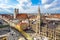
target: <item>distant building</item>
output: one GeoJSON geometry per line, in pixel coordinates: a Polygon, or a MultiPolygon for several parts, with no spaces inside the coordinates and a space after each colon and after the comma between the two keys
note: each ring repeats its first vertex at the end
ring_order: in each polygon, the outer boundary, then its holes
{"type": "Polygon", "coordinates": [[[20,13],[19,15],[19,9],[16,9],[15,7],[14,12],[14,19],[27,19],[28,17],[28,15],[24,13],[20,13]]]}
{"type": "Polygon", "coordinates": [[[29,17],[30,22],[31,21],[35,21],[37,17],[36,15],[33,15],[29,17]]]}

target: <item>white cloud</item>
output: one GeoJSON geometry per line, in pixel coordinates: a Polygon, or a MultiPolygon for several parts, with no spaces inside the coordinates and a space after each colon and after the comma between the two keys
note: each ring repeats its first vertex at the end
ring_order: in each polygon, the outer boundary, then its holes
{"type": "MultiPolygon", "coordinates": [[[[7,4],[9,0],[5,0],[4,2],[4,0],[0,0],[0,8],[1,8],[11,13],[12,11],[7,8],[14,8],[12,9],[17,8],[21,9],[20,10],[20,12],[24,13],[22,12],[29,13],[37,13],[38,11],[38,5],[32,6],[32,2],[29,0],[17,0],[18,2],[18,4],[14,5],[9,5],[7,4]],[[26,9],[22,8],[24,7],[28,9],[26,9]]],[[[56,8],[54,7],[60,3],[56,3],[59,1],[57,0],[55,0],[49,4],[48,4],[50,0],[42,0],[41,11],[42,12],[46,12],[44,13],[57,9],[55,10],[60,10],[60,8],[56,7],[56,8]],[[48,2],[48,3],[47,4],[47,2],[48,2]]]]}
{"type": "Polygon", "coordinates": [[[54,11],[59,10],[60,10],[60,7],[56,7],[54,8],[50,9],[52,10],[56,10],[54,11]]]}
{"type": "Polygon", "coordinates": [[[19,7],[23,6],[28,6],[28,7],[32,5],[30,4],[32,4],[30,0],[16,0],[20,3],[18,5],[19,7]],[[26,5],[23,3],[28,3],[26,5]],[[20,5],[21,6],[19,6],[19,5],[20,5]]]}
{"type": "Polygon", "coordinates": [[[9,0],[0,0],[0,8],[9,8],[8,4],[7,6],[8,1],[9,0]]]}
{"type": "Polygon", "coordinates": [[[20,11],[20,12],[24,13],[22,12],[29,13],[37,13],[37,6],[32,6],[32,4],[30,0],[26,0],[22,2],[20,1],[23,5],[19,6],[21,10],[20,11]],[[22,6],[27,7],[29,8],[27,9],[23,9],[22,6]],[[27,4],[26,5],[22,3],[26,2],[27,4]]]}
{"type": "Polygon", "coordinates": [[[7,2],[9,1],[5,0],[5,4],[2,0],[2,3],[0,3],[0,8],[2,8],[2,9],[7,11],[11,13],[12,11],[7,8],[14,8],[12,9],[16,8],[20,9],[20,12],[23,13],[23,12],[28,13],[37,13],[37,11],[38,7],[36,6],[32,6],[32,2],[29,0],[17,0],[19,4],[12,6],[14,5],[8,5],[7,2]],[[24,9],[23,6],[27,8],[28,9],[24,9]],[[27,4],[24,4],[25,3],[27,4]]]}
{"type": "Polygon", "coordinates": [[[0,4],[3,3],[8,3],[8,0],[0,0],[0,4]]]}
{"type": "Polygon", "coordinates": [[[1,11],[2,11],[1,7],[0,10],[1,11]]]}
{"type": "Polygon", "coordinates": [[[42,0],[42,4],[45,4],[47,1],[48,0],[42,0]]]}
{"type": "Polygon", "coordinates": [[[54,13],[58,11],[59,9],[60,11],[60,1],[59,3],[60,0],[55,0],[49,4],[50,0],[49,1],[47,0],[42,0],[41,11],[45,13],[48,13],[46,12],[50,13],[54,13]],[[48,2],[48,3],[47,4],[47,2],[48,2]]]}
{"type": "Polygon", "coordinates": [[[16,9],[17,8],[19,8],[21,13],[25,12],[26,13],[33,13],[37,12],[37,6],[32,6],[32,4],[30,0],[16,0],[20,3],[16,5],[16,9]],[[29,8],[27,9],[23,9],[23,6],[29,8]],[[23,4],[26,3],[28,4],[23,4]],[[18,6],[19,7],[17,7],[17,6],[18,6]]]}
{"type": "Polygon", "coordinates": [[[20,10],[20,12],[21,12],[24,13],[22,12],[29,13],[37,13],[38,11],[38,6],[30,6],[30,8],[25,10],[20,10]]]}
{"type": "Polygon", "coordinates": [[[12,13],[11,10],[9,10],[5,8],[4,9],[4,10],[10,13],[12,13]]]}
{"type": "MultiPolygon", "coordinates": [[[[54,1],[50,4],[46,4],[42,6],[46,9],[47,9],[52,7],[56,5],[57,5],[57,0],[54,1]]],[[[48,0],[48,2],[49,2],[49,1],[48,0]]]]}
{"type": "Polygon", "coordinates": [[[13,7],[11,5],[7,5],[8,1],[9,0],[0,0],[0,9],[1,7],[0,12],[5,10],[6,12],[10,12],[11,14],[11,10],[9,10],[7,9],[13,7]]]}
{"type": "Polygon", "coordinates": [[[45,10],[46,9],[50,8],[51,5],[47,4],[45,5],[44,6],[45,10]]]}

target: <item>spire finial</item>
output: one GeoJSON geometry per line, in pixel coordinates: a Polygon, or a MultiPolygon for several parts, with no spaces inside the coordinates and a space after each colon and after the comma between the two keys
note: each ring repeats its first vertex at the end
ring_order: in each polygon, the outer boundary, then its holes
{"type": "Polygon", "coordinates": [[[40,6],[38,4],[38,12],[40,15],[40,6]]]}

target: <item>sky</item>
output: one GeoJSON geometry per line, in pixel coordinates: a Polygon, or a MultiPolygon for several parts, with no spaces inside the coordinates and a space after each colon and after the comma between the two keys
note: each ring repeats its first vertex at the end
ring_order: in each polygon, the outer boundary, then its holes
{"type": "Polygon", "coordinates": [[[16,8],[19,9],[19,13],[38,13],[38,6],[40,6],[41,13],[60,13],[60,0],[0,0],[0,14],[3,13],[1,14],[5,13],[9,14],[7,13],[14,13],[14,9],[16,8]]]}

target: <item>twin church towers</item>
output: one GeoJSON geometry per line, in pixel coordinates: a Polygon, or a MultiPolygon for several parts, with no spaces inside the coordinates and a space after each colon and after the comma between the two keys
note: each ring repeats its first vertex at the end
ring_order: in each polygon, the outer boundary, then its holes
{"type": "Polygon", "coordinates": [[[14,18],[15,20],[18,13],[19,15],[19,9],[16,9],[15,7],[14,12],[14,18]]]}
{"type": "MultiPolygon", "coordinates": [[[[15,8],[14,11],[14,18],[15,20],[18,13],[19,15],[19,9],[15,8]]],[[[40,16],[40,7],[38,7],[38,15],[36,16],[40,16]]]]}

